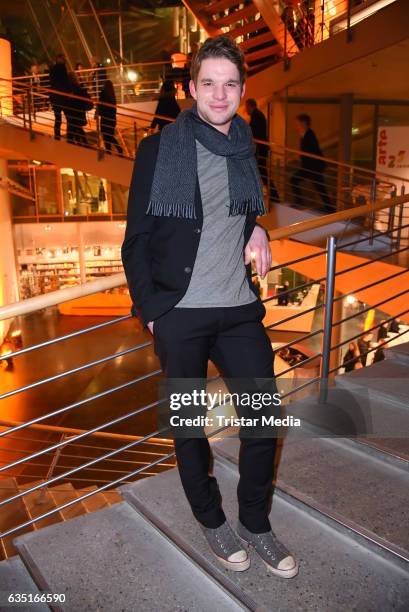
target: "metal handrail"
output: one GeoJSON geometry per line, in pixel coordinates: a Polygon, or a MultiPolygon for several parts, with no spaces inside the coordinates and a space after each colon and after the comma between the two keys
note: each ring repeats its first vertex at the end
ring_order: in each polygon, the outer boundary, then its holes
{"type": "MultiPolygon", "coordinates": [[[[35,423],[28,425],[27,429],[31,429],[48,432],[72,434],[84,433],[85,430],[81,429],[52,425],[46,425],[35,423]]],[[[97,431],[92,433],[91,437],[116,440],[133,440],[140,439],[141,436],[110,432],[97,431]]],[[[20,421],[5,419],[0,419],[0,426],[17,427],[23,425],[24,423],[20,421]]],[[[154,438],[150,440],[150,444],[164,445],[168,445],[170,441],[167,441],[163,438],[154,438]]],[[[17,438],[13,436],[9,436],[15,439],[19,439],[32,442],[33,441],[44,442],[44,440],[34,440],[31,438],[17,438]]],[[[97,449],[101,447],[93,447],[97,449]]],[[[82,447],[86,445],[81,445],[82,447]]]]}

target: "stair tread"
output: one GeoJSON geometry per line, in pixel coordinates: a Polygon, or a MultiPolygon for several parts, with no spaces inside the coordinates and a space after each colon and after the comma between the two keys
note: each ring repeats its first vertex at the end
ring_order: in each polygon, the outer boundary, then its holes
{"type": "MultiPolygon", "coordinates": [[[[331,513],[351,521],[405,551],[409,557],[409,533],[407,529],[409,501],[409,472],[383,462],[359,449],[343,446],[341,442],[333,439],[313,437],[284,443],[278,468],[277,484],[291,487],[331,513]]],[[[237,461],[240,440],[236,438],[227,438],[221,442],[214,445],[215,450],[222,449],[224,454],[237,461]]]]}
{"type": "Polygon", "coordinates": [[[387,360],[391,360],[400,364],[407,367],[409,366],[409,342],[403,342],[392,346],[386,345],[384,350],[385,354],[387,360]]]}
{"type": "MultiPolygon", "coordinates": [[[[5,532],[10,529],[22,524],[31,519],[31,517],[22,498],[19,498],[8,503],[4,506],[0,508],[0,533],[5,532]]],[[[0,481],[0,500],[4,500],[19,492],[21,488],[18,484],[15,478],[7,478],[0,481]]],[[[7,558],[17,554],[17,551],[13,543],[14,538],[19,534],[28,533],[34,529],[33,525],[29,525],[17,532],[3,538],[3,545],[7,558]]]]}
{"type": "MultiPolygon", "coordinates": [[[[97,493],[83,500],[82,499],[82,503],[89,512],[93,512],[102,509],[108,505],[108,501],[104,496],[104,492],[100,492],[102,493],[97,493]]],[[[88,492],[93,491],[97,491],[98,487],[94,485],[78,490],[79,494],[81,495],[88,492]]]]}
{"type": "Polygon", "coordinates": [[[257,7],[252,4],[236,10],[229,14],[222,17],[216,19],[211,22],[213,26],[218,27],[226,27],[232,24],[242,21],[243,19],[257,15],[258,11],[257,7]]]}
{"type": "MultiPolygon", "coordinates": [[[[22,561],[17,555],[7,560],[0,562],[0,610],[12,609],[6,606],[14,605],[7,602],[7,597],[12,593],[20,593],[41,594],[22,561]]],[[[49,612],[49,607],[43,603],[27,603],[27,605],[19,604],[18,609],[23,612],[49,612]]]]}
{"type": "Polygon", "coordinates": [[[336,382],[338,386],[353,388],[358,392],[363,390],[371,395],[379,395],[390,398],[391,401],[409,403],[409,367],[390,360],[386,359],[385,360],[371,365],[370,367],[363,368],[341,375],[336,376],[336,382]]]}
{"type": "MultiPolygon", "coordinates": [[[[302,424],[312,425],[325,430],[325,435],[347,437],[380,438],[409,438],[409,408],[406,402],[398,401],[388,397],[388,402],[382,395],[369,393],[368,389],[364,386],[356,391],[355,387],[339,384],[341,377],[337,378],[337,387],[329,391],[328,399],[326,404],[319,404],[318,396],[311,396],[291,403],[287,409],[289,414],[301,419],[302,424]]],[[[292,429],[291,434],[297,433],[292,429]]]]}
{"type": "Polygon", "coordinates": [[[245,35],[258,30],[264,29],[268,27],[266,23],[262,17],[252,22],[245,23],[243,26],[236,27],[229,30],[229,37],[236,38],[240,36],[245,35]]]}
{"type": "Polygon", "coordinates": [[[260,50],[251,51],[247,51],[245,55],[246,61],[250,63],[259,60],[271,57],[272,58],[279,54],[281,48],[277,45],[273,44],[260,50]]]}
{"type": "Polygon", "coordinates": [[[203,12],[211,14],[215,14],[229,8],[233,7],[238,4],[236,0],[217,0],[206,5],[202,7],[203,12]]]}
{"type": "Polygon", "coordinates": [[[122,496],[118,491],[112,490],[107,490],[109,491],[104,491],[104,495],[107,499],[109,504],[112,505],[119,502],[123,501],[123,497],[122,496]]]}
{"type": "MultiPolygon", "coordinates": [[[[71,483],[64,483],[50,488],[49,491],[55,501],[56,505],[59,506],[74,500],[78,498],[78,494],[77,492],[71,483]]],[[[64,520],[68,520],[86,513],[86,509],[82,502],[78,502],[68,507],[60,510],[61,515],[63,516],[64,520]]]]}
{"type": "Polygon", "coordinates": [[[160,609],[166,611],[187,610],[197,612],[231,612],[241,610],[221,588],[216,585],[126,503],[122,502],[111,507],[61,523],[17,539],[17,545],[21,556],[30,564],[30,558],[41,573],[51,592],[66,594],[70,609],[75,610],[91,609],[110,612],[114,610],[138,610],[147,612],[160,609]]]}
{"type": "MultiPolygon", "coordinates": [[[[42,488],[27,494],[22,498],[30,516],[33,519],[47,512],[56,508],[56,506],[53,498],[49,492],[43,488],[42,488]]],[[[46,526],[57,523],[62,520],[61,513],[58,511],[42,519],[35,521],[35,528],[40,529],[46,526]]],[[[18,486],[21,490],[28,489],[44,481],[39,481],[27,483],[18,486]]]]}
{"type": "MultiPolygon", "coordinates": [[[[371,553],[361,545],[310,514],[276,495],[273,502],[270,517],[273,529],[300,561],[300,574],[292,580],[281,580],[272,576],[255,554],[251,553],[252,564],[249,570],[239,574],[229,573],[229,578],[248,593],[261,606],[276,611],[301,610],[300,599],[304,602],[308,601],[308,609],[349,611],[353,608],[363,610],[402,607],[409,594],[409,573],[371,553]],[[385,579],[388,584],[388,594],[382,585],[385,579]]],[[[133,499],[162,521],[182,540],[206,558],[215,567],[219,567],[208,547],[186,501],[176,468],[150,479],[121,487],[122,494],[131,504],[133,499]]],[[[223,498],[223,508],[232,525],[236,526],[237,514],[236,492],[238,479],[237,471],[221,464],[216,457],[214,468],[223,498]]]]}

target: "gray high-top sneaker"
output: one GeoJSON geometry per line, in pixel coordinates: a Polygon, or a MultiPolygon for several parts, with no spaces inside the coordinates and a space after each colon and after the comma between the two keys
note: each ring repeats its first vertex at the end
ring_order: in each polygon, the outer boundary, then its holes
{"type": "Polygon", "coordinates": [[[260,534],[256,534],[248,531],[239,520],[237,531],[238,535],[243,541],[252,546],[259,555],[269,570],[274,574],[283,578],[291,578],[296,576],[298,572],[298,564],[294,558],[286,548],[278,539],[272,531],[260,534]]]}
{"type": "Polygon", "coordinates": [[[212,551],[220,562],[228,569],[235,571],[246,571],[250,566],[250,559],[246,550],[244,549],[239,540],[227,521],[225,521],[221,526],[215,529],[207,528],[201,525],[203,531],[207,541],[212,551]]]}

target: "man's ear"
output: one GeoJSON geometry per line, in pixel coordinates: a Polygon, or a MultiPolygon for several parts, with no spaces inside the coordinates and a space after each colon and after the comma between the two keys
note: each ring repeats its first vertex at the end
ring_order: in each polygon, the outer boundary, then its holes
{"type": "Polygon", "coordinates": [[[244,93],[245,95],[246,86],[246,82],[244,81],[242,85],[241,99],[242,97],[243,99],[244,93]]]}
{"type": "Polygon", "coordinates": [[[191,79],[189,82],[189,90],[192,97],[196,100],[197,98],[196,89],[194,81],[191,79]]]}

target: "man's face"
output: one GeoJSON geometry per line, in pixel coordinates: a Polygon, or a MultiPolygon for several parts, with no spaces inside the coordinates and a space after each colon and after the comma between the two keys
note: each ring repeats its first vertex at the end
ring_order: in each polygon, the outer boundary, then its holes
{"type": "Polygon", "coordinates": [[[302,121],[296,120],[295,124],[296,130],[300,136],[303,136],[306,130],[306,126],[305,125],[302,121]]]}
{"type": "Polygon", "coordinates": [[[223,133],[228,134],[231,121],[239,107],[241,99],[245,92],[245,83],[241,87],[239,71],[235,64],[226,58],[208,58],[202,61],[196,84],[191,80],[189,84],[190,93],[197,102],[197,108],[199,116],[204,120],[223,133]]]}

